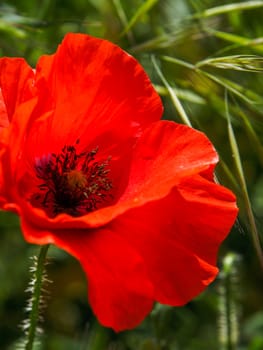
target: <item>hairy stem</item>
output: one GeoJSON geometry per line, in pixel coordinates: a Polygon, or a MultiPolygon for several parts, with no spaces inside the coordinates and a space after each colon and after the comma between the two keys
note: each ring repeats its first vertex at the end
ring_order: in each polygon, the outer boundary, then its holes
{"type": "Polygon", "coordinates": [[[35,337],[36,335],[39,316],[40,303],[41,299],[41,292],[44,276],[45,262],[48,249],[50,245],[46,245],[41,247],[39,255],[36,262],[36,267],[33,272],[34,276],[33,275],[34,280],[32,292],[31,308],[29,318],[29,327],[26,340],[25,346],[25,350],[32,350],[33,348],[35,337]]]}

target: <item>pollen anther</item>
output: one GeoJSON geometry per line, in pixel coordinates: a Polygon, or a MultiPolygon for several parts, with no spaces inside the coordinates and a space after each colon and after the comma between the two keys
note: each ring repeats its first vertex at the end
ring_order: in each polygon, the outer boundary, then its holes
{"type": "MultiPolygon", "coordinates": [[[[37,177],[42,181],[38,186],[38,191],[31,196],[30,201],[32,205],[42,207],[49,215],[53,217],[60,213],[66,213],[75,216],[80,216],[97,209],[101,205],[111,196],[109,192],[112,188],[112,183],[109,177],[109,167],[110,159],[95,161],[98,150],[98,147],[88,152],[77,153],[76,147],[71,145],[65,145],[60,154],[53,153],[47,156],[38,157],[36,161],[35,168],[37,177]]],[[[78,145],[79,141],[75,143],[78,145]]]]}

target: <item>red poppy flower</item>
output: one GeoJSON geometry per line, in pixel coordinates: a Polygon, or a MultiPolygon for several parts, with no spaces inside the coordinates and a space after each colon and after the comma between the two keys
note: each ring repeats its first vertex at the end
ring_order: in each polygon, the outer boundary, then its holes
{"type": "Polygon", "coordinates": [[[1,205],[3,209],[16,211],[21,218],[21,226],[25,239],[29,242],[42,245],[52,243],[72,254],[79,260],[87,276],[89,303],[102,324],[111,327],[117,331],[132,328],[139,324],[150,311],[154,301],[170,305],[183,305],[203,290],[217,275],[216,259],[219,246],[228,233],[237,215],[234,195],[227,189],[213,182],[213,173],[218,157],[212,145],[204,134],[188,127],[167,121],[160,121],[163,108],[160,100],[143,69],[132,57],[111,43],[82,34],[68,34],[54,55],[41,57],[35,70],[31,69],[23,59],[1,58],[0,63],[0,122],[1,148],[0,185],[1,205]]]}

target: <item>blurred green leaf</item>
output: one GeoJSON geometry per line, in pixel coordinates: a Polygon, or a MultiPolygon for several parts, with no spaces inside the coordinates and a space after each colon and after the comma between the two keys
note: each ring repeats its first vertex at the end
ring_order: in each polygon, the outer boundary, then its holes
{"type": "Polygon", "coordinates": [[[159,0],[145,0],[137,10],[133,16],[127,24],[121,34],[122,35],[126,34],[138,21],[141,17],[150,11],[158,1],[159,0]]]}
{"type": "Polygon", "coordinates": [[[263,271],[263,253],[259,236],[259,234],[256,223],[249,196],[244,173],[242,163],[238,146],[233,129],[230,116],[228,109],[228,102],[226,98],[226,113],[228,121],[228,129],[229,139],[231,147],[233,154],[233,159],[236,167],[243,198],[244,204],[246,208],[246,212],[248,217],[250,231],[254,245],[255,251],[259,260],[260,265],[263,271]]]}
{"type": "Polygon", "coordinates": [[[235,11],[240,11],[258,8],[263,7],[263,1],[260,0],[256,1],[250,0],[252,1],[247,1],[236,3],[229,4],[218,6],[212,7],[203,11],[203,12],[195,14],[193,17],[195,18],[208,17],[215,16],[235,11]]]}

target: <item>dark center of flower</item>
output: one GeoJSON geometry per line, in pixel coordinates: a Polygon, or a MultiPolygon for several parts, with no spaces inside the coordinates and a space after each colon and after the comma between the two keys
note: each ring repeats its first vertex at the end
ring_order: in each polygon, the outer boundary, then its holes
{"type": "MultiPolygon", "coordinates": [[[[67,213],[73,216],[80,216],[97,209],[110,195],[110,191],[112,188],[112,183],[109,177],[109,166],[110,158],[102,161],[95,161],[98,150],[98,148],[88,152],[77,153],[75,146],[69,146],[65,145],[61,152],[57,154],[53,153],[36,159],[35,169],[37,178],[43,182],[38,187],[38,191],[31,196],[30,201],[32,205],[45,209],[49,216],[53,217],[60,213],[67,213]]],[[[76,143],[78,145],[79,139],[76,143]]]]}

